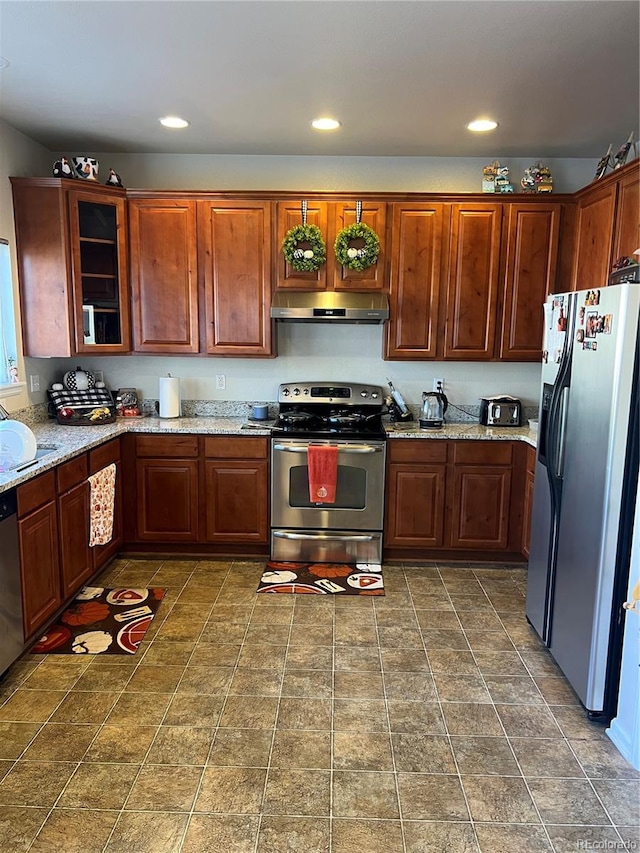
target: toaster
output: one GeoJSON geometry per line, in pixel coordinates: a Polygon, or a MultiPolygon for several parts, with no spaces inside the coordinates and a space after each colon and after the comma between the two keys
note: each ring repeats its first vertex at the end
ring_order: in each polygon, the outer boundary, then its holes
{"type": "Polygon", "coordinates": [[[517,427],[521,425],[521,415],[522,411],[521,402],[516,398],[504,395],[485,398],[481,398],[480,415],[480,423],[487,426],[517,427]]]}

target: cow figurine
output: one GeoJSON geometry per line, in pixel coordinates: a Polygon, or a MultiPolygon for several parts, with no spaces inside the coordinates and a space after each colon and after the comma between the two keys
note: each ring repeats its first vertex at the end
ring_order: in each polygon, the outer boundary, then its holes
{"type": "Polygon", "coordinates": [[[123,187],[122,181],[119,175],[110,167],[108,177],[104,184],[109,185],[107,186],[123,187]]]}
{"type": "Polygon", "coordinates": [[[74,173],[68,157],[64,156],[61,159],[56,161],[53,166],[53,177],[76,178],[74,173]]]}

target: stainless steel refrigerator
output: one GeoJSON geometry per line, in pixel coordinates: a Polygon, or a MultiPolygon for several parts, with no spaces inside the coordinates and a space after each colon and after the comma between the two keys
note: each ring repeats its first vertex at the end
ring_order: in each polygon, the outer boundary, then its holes
{"type": "Polygon", "coordinates": [[[545,332],[526,608],[527,618],[546,645],[590,715],[608,721],[615,714],[624,623],[624,602],[629,572],[640,446],[638,377],[639,346],[640,284],[624,284],[593,290],[552,295],[545,304],[545,332]]]}

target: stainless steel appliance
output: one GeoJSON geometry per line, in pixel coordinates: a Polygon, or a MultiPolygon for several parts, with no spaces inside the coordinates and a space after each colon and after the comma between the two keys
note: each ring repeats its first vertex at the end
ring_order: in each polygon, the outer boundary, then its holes
{"type": "Polygon", "coordinates": [[[357,562],[381,563],[382,544],[385,468],[385,433],[382,423],[384,392],[381,387],[354,383],[285,383],[278,388],[279,415],[272,429],[271,514],[271,559],[280,561],[357,562]],[[317,503],[309,498],[309,447],[318,446],[336,446],[338,455],[335,500],[331,503],[317,503]]]}
{"type": "Polygon", "coordinates": [[[444,422],[444,416],[448,407],[448,401],[446,395],[440,391],[423,392],[422,396],[423,402],[422,412],[419,421],[420,428],[425,429],[442,429],[444,422]]]}
{"type": "Polygon", "coordinates": [[[481,398],[480,415],[480,424],[488,426],[521,426],[522,410],[521,402],[516,398],[506,395],[500,395],[491,397],[481,398]]]}
{"type": "Polygon", "coordinates": [[[389,304],[387,295],[379,292],[359,293],[336,291],[302,292],[294,291],[276,291],[273,295],[270,316],[278,322],[290,322],[380,324],[389,318],[389,304]]]}
{"type": "Polygon", "coordinates": [[[0,676],[18,658],[25,648],[23,631],[22,614],[21,582],[18,537],[16,491],[13,489],[0,494],[0,676]]]}
{"type": "Polygon", "coordinates": [[[625,595],[629,571],[640,448],[638,377],[640,367],[639,346],[640,287],[636,284],[624,284],[593,290],[554,295],[545,303],[545,334],[526,609],[529,618],[592,717],[612,719],[617,699],[625,595]]]}

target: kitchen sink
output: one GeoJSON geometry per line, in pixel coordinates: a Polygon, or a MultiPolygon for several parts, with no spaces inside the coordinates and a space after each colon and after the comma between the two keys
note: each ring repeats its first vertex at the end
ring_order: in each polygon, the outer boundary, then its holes
{"type": "Polygon", "coordinates": [[[19,464],[13,468],[14,471],[19,472],[33,465],[51,453],[57,451],[58,447],[54,445],[42,445],[37,447],[36,451],[36,455],[34,459],[30,461],[19,464]]]}

